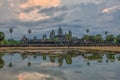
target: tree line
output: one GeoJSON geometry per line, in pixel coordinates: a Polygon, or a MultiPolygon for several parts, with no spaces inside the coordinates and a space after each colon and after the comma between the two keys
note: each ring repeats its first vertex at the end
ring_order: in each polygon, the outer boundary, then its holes
{"type": "MultiPolygon", "coordinates": [[[[86,35],[84,35],[80,38],[84,40],[84,42],[88,42],[93,44],[96,45],[120,45],[120,34],[116,36],[112,34],[108,34],[108,31],[105,31],[104,33],[105,37],[103,38],[104,37],[100,34],[92,35],[89,34],[90,30],[88,29],[86,29],[86,35]]],[[[6,40],[5,37],[5,36],[4,32],[0,32],[0,45],[15,45],[20,44],[20,40],[14,40],[13,37],[13,32],[14,32],[13,28],[10,28],[9,31],[11,39],[6,40]]],[[[70,30],[67,35],[67,33],[65,33],[66,37],[68,40],[68,41],[70,45],[70,41],[73,39],[71,39],[72,37],[72,33],[70,30]]],[[[53,29],[50,34],[50,38],[52,39],[55,34],[55,32],[53,29]]],[[[31,29],[27,29],[29,30],[27,31],[29,35],[29,39],[30,38],[32,31],[31,29]]],[[[58,33],[59,34],[57,35],[62,34],[62,30],[61,27],[58,33]]],[[[46,37],[46,34],[43,34],[43,39],[47,38],[46,37]]]]}

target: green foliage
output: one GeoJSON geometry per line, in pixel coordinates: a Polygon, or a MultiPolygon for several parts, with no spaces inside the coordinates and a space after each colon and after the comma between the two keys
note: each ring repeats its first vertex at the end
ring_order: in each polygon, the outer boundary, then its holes
{"type": "Polygon", "coordinates": [[[116,38],[116,44],[120,44],[120,33],[116,38]]]}
{"type": "Polygon", "coordinates": [[[104,41],[101,35],[99,34],[94,37],[94,42],[100,44],[104,42],[104,41]]]}
{"type": "Polygon", "coordinates": [[[5,37],[4,33],[2,32],[0,32],[0,41],[3,41],[5,37]]]}
{"type": "Polygon", "coordinates": [[[85,41],[89,41],[89,36],[87,35],[85,35],[81,38],[84,39],[85,41]]]}
{"type": "Polygon", "coordinates": [[[14,40],[13,39],[7,40],[4,39],[1,43],[1,45],[6,45],[4,46],[11,45],[17,45],[21,43],[20,41],[14,40]]]}
{"type": "Polygon", "coordinates": [[[1,57],[0,60],[0,68],[3,68],[4,66],[4,59],[3,61],[1,57]]]}
{"type": "Polygon", "coordinates": [[[100,44],[104,42],[104,41],[101,35],[99,34],[95,35],[97,36],[90,35],[92,36],[85,35],[81,38],[84,39],[86,41],[87,41],[100,44]]]}
{"type": "Polygon", "coordinates": [[[70,33],[66,35],[67,40],[70,42],[72,39],[72,34],[70,33]]]}
{"type": "Polygon", "coordinates": [[[69,54],[65,56],[65,60],[67,64],[72,64],[72,56],[73,55],[69,54]]]}
{"type": "Polygon", "coordinates": [[[0,32],[0,46],[2,42],[4,40],[5,36],[3,32],[0,32]]]}
{"type": "Polygon", "coordinates": [[[90,60],[101,60],[103,55],[93,54],[91,55],[85,55],[84,58],[90,60]]]}
{"type": "Polygon", "coordinates": [[[109,35],[107,36],[106,37],[105,43],[106,42],[108,44],[114,44],[115,42],[115,36],[113,35],[109,35]]]}
{"type": "Polygon", "coordinates": [[[56,37],[52,40],[56,43],[60,42],[59,41],[58,37],[56,37]]]}

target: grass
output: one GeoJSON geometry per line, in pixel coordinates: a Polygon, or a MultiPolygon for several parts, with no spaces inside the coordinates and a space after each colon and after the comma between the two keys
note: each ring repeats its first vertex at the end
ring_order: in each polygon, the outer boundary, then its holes
{"type": "Polygon", "coordinates": [[[90,50],[94,51],[98,51],[109,52],[120,52],[120,46],[92,46],[88,47],[80,47],[79,49],[92,51],[90,50]]]}
{"type": "MultiPolygon", "coordinates": [[[[0,47],[0,52],[44,52],[42,53],[47,52],[45,53],[49,52],[47,53],[57,51],[59,51],[57,52],[62,51],[68,50],[68,47],[0,47]]],[[[87,46],[84,46],[80,47],[70,47],[69,50],[73,50],[84,51],[93,51],[108,52],[120,52],[120,46],[93,46],[85,47],[87,46]]]]}

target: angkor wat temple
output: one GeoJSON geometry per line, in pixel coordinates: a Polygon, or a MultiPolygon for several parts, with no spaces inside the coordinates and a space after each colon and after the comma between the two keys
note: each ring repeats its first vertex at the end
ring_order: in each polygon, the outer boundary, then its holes
{"type": "Polygon", "coordinates": [[[21,38],[22,45],[35,46],[45,46],[43,45],[47,46],[51,46],[54,45],[52,46],[59,45],[64,46],[69,44],[70,45],[80,45],[81,43],[81,46],[84,42],[84,40],[82,39],[78,39],[80,38],[74,37],[72,35],[72,31],[71,33],[70,29],[68,33],[63,33],[62,28],[61,30],[61,26],[58,30],[58,32],[56,35],[54,30],[53,29],[50,33],[49,38],[47,38],[46,34],[43,34],[42,39],[37,39],[37,38],[35,35],[33,39],[31,39],[27,37],[24,35],[22,39],[21,38]]]}

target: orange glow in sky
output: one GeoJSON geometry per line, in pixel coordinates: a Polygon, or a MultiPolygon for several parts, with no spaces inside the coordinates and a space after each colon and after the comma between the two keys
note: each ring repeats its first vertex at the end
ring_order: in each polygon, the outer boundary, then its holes
{"type": "Polygon", "coordinates": [[[60,5],[60,0],[28,0],[27,2],[20,5],[21,8],[25,8],[37,6],[46,7],[56,7],[60,5]]]}

